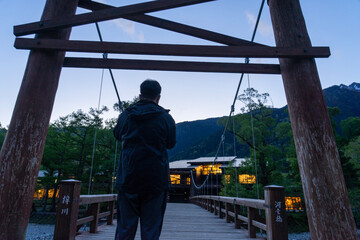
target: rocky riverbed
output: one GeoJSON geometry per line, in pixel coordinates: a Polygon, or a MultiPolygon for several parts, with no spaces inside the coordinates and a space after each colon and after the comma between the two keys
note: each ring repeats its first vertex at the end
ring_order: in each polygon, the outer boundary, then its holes
{"type": "Polygon", "coordinates": [[[39,224],[29,223],[27,230],[26,238],[24,239],[29,240],[52,240],[53,238],[53,236],[55,225],[45,224],[39,224]]]}

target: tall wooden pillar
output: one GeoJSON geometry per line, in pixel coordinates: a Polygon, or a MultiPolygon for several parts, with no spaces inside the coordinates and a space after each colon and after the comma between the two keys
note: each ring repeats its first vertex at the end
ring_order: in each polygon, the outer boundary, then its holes
{"type": "MultiPolygon", "coordinates": [[[[64,52],[35,50],[30,52],[25,72],[12,117],[7,134],[0,153],[0,239],[24,239],[31,210],[34,192],[43,152],[47,132],[59,78],[65,54],[64,52]]],[[[47,0],[41,20],[70,16],[75,14],[78,0],[47,0]]],[[[68,39],[72,28],[38,34],[36,38],[68,39]]]]}
{"type": "MultiPolygon", "coordinates": [[[[314,59],[295,59],[281,58],[280,64],[294,138],[304,194],[310,230],[312,239],[358,239],[354,220],[351,210],[337,148],[333,134],[316,66],[314,59]]],[[[277,47],[300,47],[306,50],[311,44],[302,13],[299,0],[268,0],[277,47]]]]}

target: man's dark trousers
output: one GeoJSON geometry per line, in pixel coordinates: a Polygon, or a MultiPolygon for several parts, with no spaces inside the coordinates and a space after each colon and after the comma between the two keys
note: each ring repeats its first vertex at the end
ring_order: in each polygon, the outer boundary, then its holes
{"type": "Polygon", "coordinates": [[[135,237],[139,218],[140,216],[141,238],[143,240],[155,240],[159,239],[161,231],[164,213],[166,208],[167,192],[155,193],[127,193],[120,191],[118,195],[117,214],[117,227],[115,240],[133,240],[135,237]]]}

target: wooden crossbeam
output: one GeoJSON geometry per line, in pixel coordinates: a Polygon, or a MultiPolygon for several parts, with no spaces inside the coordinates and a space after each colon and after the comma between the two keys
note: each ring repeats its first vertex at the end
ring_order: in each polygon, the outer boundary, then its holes
{"type": "Polygon", "coordinates": [[[175,0],[177,1],[169,0],[158,0],[136,4],[120,7],[101,10],[89,13],[79,14],[74,16],[70,16],[66,18],[54,19],[43,21],[20,25],[14,27],[14,33],[16,36],[20,36],[29,34],[38,33],[43,31],[82,25],[92,23],[104,21],[123,17],[136,14],[140,14],[163,10],[179,7],[206,2],[213,1],[215,0],[175,0]]]}
{"type": "Polygon", "coordinates": [[[14,46],[18,49],[35,49],[54,50],[80,52],[110,53],[127,54],[158,55],[185,56],[212,57],[240,57],[263,58],[279,58],[330,57],[330,51],[328,47],[312,47],[307,49],[297,48],[281,48],[273,47],[251,46],[217,46],[195,45],[158,44],[132,43],[107,42],[87,41],[76,41],[45,39],[38,39],[16,38],[14,46]]]}
{"type": "Polygon", "coordinates": [[[114,59],[86,58],[79,58],[67,57],[64,61],[63,67],[90,68],[102,68],[121,69],[144,70],[169,71],[203,72],[233,73],[252,73],[275,74],[280,74],[280,67],[276,64],[253,64],[231,63],[207,62],[198,62],[176,61],[145,60],[114,59]]]}
{"type": "MultiPolygon", "coordinates": [[[[143,14],[138,15],[124,16],[123,18],[140,23],[152,26],[191,36],[218,43],[233,46],[238,46],[242,45],[247,46],[267,46],[262,44],[256,43],[238,38],[203,29],[179,23],[156,17],[143,14]]],[[[113,6],[88,0],[80,0],[78,5],[79,7],[93,11],[97,11],[112,8],[116,8],[113,6]]]]}

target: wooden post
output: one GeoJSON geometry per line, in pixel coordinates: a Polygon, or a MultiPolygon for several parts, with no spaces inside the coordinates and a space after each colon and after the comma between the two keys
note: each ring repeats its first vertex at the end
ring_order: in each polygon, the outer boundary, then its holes
{"type": "Polygon", "coordinates": [[[249,207],[247,207],[248,223],[248,229],[249,237],[252,238],[256,238],[256,229],[254,225],[253,227],[252,220],[254,220],[255,219],[256,209],[249,207]]]}
{"type": "Polygon", "coordinates": [[[66,239],[70,240],[75,239],[76,231],[76,225],[78,217],[80,194],[81,182],[76,180],[65,180],[61,181],[60,185],[59,202],[57,207],[56,226],[55,224],[54,240],[59,240],[66,239]]]}
{"type": "Polygon", "coordinates": [[[222,210],[222,203],[220,199],[219,202],[219,218],[222,218],[223,215],[222,210]]]}
{"type": "Polygon", "coordinates": [[[234,219],[235,223],[235,227],[236,229],[240,229],[240,225],[241,223],[239,218],[238,217],[239,213],[240,215],[240,206],[235,204],[234,209],[235,217],[234,219]]]}
{"type": "MultiPolygon", "coordinates": [[[[310,58],[298,59],[281,58],[279,59],[295,143],[306,206],[310,231],[312,239],[358,239],[356,228],[350,205],[338,152],[320,82],[315,60],[310,58]]],[[[311,44],[302,13],[299,0],[268,0],[275,37],[277,47],[302,47],[305,51],[311,44]]]]}
{"type": "Polygon", "coordinates": [[[217,206],[217,202],[218,201],[214,200],[214,214],[217,215],[218,213],[217,206]]]}
{"type": "Polygon", "coordinates": [[[231,206],[231,204],[229,203],[225,203],[226,205],[225,204],[226,213],[225,218],[226,216],[226,222],[229,223],[231,222],[231,215],[230,217],[229,213],[231,206]]]}
{"type": "Polygon", "coordinates": [[[90,222],[90,233],[95,233],[97,232],[99,217],[100,203],[94,203],[90,205],[91,212],[91,216],[95,216],[94,217],[93,221],[90,222]]]}
{"type": "MultiPolygon", "coordinates": [[[[285,204],[285,194],[284,187],[272,185],[264,187],[265,193],[265,202],[266,208],[265,212],[266,216],[267,240],[287,240],[288,238],[287,220],[285,204]]],[[[255,217],[255,211],[252,216],[255,217]]]]}
{"type": "MultiPolygon", "coordinates": [[[[59,78],[64,58],[65,52],[35,50],[30,52],[26,68],[7,134],[2,147],[0,155],[0,210],[1,214],[0,223],[0,239],[24,239],[31,211],[33,196],[40,166],[47,132],[59,78]]],[[[65,17],[74,15],[78,2],[77,0],[47,0],[41,20],[44,20],[65,17]]],[[[69,28],[38,34],[36,39],[47,38],[68,40],[71,29],[69,28]]]]}
{"type": "Polygon", "coordinates": [[[107,218],[107,225],[111,225],[113,224],[114,214],[115,201],[110,201],[109,204],[109,208],[110,214],[107,218]]]}

